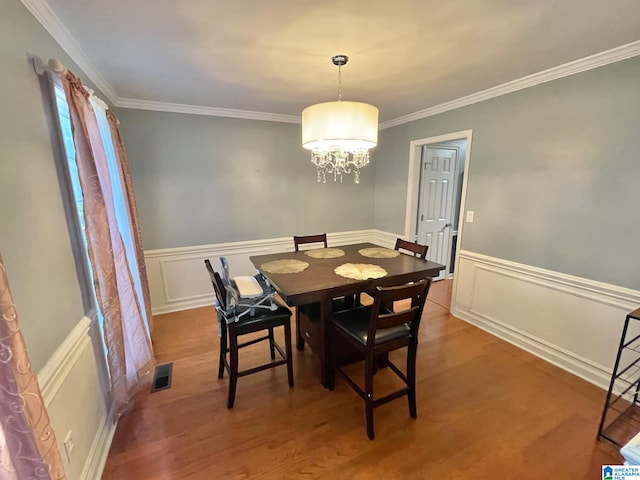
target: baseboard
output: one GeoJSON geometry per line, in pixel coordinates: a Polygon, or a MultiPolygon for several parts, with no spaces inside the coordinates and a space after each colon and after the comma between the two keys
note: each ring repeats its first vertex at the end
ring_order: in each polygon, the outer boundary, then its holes
{"type": "Polygon", "coordinates": [[[515,329],[497,320],[473,311],[465,311],[458,309],[451,309],[451,314],[495,336],[512,344],[584,379],[603,388],[608,388],[611,373],[610,369],[592,362],[588,359],[576,355],[568,350],[557,347],[552,344],[526,332],[515,329]]]}
{"type": "Polygon", "coordinates": [[[456,273],[451,314],[603,388],[608,388],[611,373],[625,316],[640,304],[640,292],[633,290],[534,267],[462,250],[459,254],[459,267],[456,273]]]}
{"type": "Polygon", "coordinates": [[[111,411],[102,420],[100,427],[93,440],[88,457],[81,475],[81,480],[91,480],[100,479],[102,476],[118,422],[114,421],[113,412],[111,411]]]}
{"type": "MultiPolygon", "coordinates": [[[[293,242],[290,237],[174,248],[144,251],[150,290],[153,315],[212,305],[213,301],[213,291],[203,263],[205,258],[216,259],[222,255],[228,258],[233,276],[255,274],[255,268],[249,260],[250,256],[290,251],[293,251],[293,242]]],[[[368,242],[393,248],[397,235],[376,230],[361,230],[357,231],[327,233],[329,246],[337,246],[362,242],[368,242]]]]}

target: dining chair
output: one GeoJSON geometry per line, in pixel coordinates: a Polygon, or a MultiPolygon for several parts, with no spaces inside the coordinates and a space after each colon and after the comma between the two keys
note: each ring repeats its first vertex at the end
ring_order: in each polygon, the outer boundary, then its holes
{"type": "MultiPolygon", "coordinates": [[[[303,330],[301,323],[301,315],[306,317],[310,323],[318,323],[320,316],[320,303],[313,303],[298,306],[296,309],[295,319],[296,335],[296,347],[299,351],[304,349],[305,339],[302,332],[303,330]]],[[[327,236],[326,232],[321,234],[300,236],[293,236],[294,248],[296,252],[300,251],[300,245],[319,243],[323,244],[324,248],[328,248],[327,236]]],[[[332,300],[332,310],[335,311],[343,310],[347,308],[351,308],[357,303],[359,303],[359,296],[350,296],[346,297],[342,296],[332,300]]]]}
{"type": "Polygon", "coordinates": [[[231,409],[234,404],[238,378],[261,371],[286,364],[289,386],[293,388],[293,376],[290,321],[291,311],[276,299],[272,299],[275,304],[275,308],[254,308],[253,312],[249,311],[252,306],[239,304],[234,307],[230,301],[230,292],[218,272],[214,271],[209,260],[205,259],[205,264],[213,286],[217,303],[216,308],[218,320],[218,332],[220,339],[218,378],[223,378],[225,368],[229,376],[229,384],[227,408],[231,409]],[[271,361],[245,370],[239,370],[238,354],[240,349],[264,341],[268,341],[271,361]],[[274,337],[274,328],[284,326],[285,350],[276,341],[274,337]],[[238,340],[240,336],[267,330],[266,335],[240,343],[238,340]],[[275,354],[276,350],[281,358],[277,360],[275,354]]]}
{"type": "Polygon", "coordinates": [[[405,250],[411,252],[415,256],[424,260],[427,260],[426,256],[428,251],[429,246],[407,241],[400,238],[397,238],[395,246],[395,250],[405,250]]]}
{"type": "Polygon", "coordinates": [[[364,358],[364,390],[353,380],[338,363],[334,353],[332,360],[334,371],[339,373],[364,401],[365,405],[367,434],[369,439],[374,439],[374,426],[373,409],[407,394],[410,418],[417,418],[416,394],[416,372],[417,340],[421,318],[431,282],[430,277],[415,282],[393,287],[376,287],[372,305],[360,306],[350,310],[334,313],[331,318],[332,340],[335,346],[339,335],[348,341],[364,358]],[[404,374],[391,360],[386,360],[386,365],[405,383],[405,387],[379,398],[374,398],[373,383],[377,357],[407,347],[406,368],[404,374]],[[398,301],[408,299],[412,301],[399,304],[409,306],[392,312],[385,310],[384,305],[398,301]]]}
{"type": "Polygon", "coordinates": [[[328,247],[326,232],[322,234],[301,236],[293,236],[294,243],[294,247],[296,252],[300,251],[299,246],[304,244],[319,243],[323,243],[325,249],[328,247]]]}
{"type": "MultiPolygon", "coordinates": [[[[304,350],[305,340],[303,336],[301,324],[301,315],[302,315],[308,318],[310,322],[316,323],[318,321],[320,314],[320,305],[316,303],[311,304],[301,305],[295,308],[296,349],[300,350],[304,350]]],[[[293,238],[295,252],[300,252],[300,245],[303,245],[317,243],[322,243],[324,248],[328,248],[327,237],[326,233],[321,234],[300,236],[294,235],[293,238]]]]}
{"type": "MultiPolygon", "coordinates": [[[[419,244],[416,242],[412,242],[397,238],[396,243],[394,249],[398,251],[405,250],[412,253],[412,255],[425,261],[429,246],[426,245],[419,244]]],[[[392,311],[393,307],[390,305],[387,305],[386,308],[392,311]]],[[[373,292],[366,292],[371,298],[373,292]]]]}

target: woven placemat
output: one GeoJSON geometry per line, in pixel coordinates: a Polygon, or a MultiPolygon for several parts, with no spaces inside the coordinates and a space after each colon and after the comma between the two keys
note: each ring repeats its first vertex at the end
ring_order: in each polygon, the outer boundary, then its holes
{"type": "Polygon", "coordinates": [[[394,258],[400,255],[399,251],[381,247],[375,247],[371,248],[367,248],[359,250],[359,253],[363,256],[370,258],[394,258]]]}
{"type": "Polygon", "coordinates": [[[377,265],[371,264],[359,264],[347,263],[338,267],[334,270],[337,275],[347,278],[358,280],[374,279],[383,277],[387,275],[387,273],[385,269],[377,265]]]}
{"type": "Polygon", "coordinates": [[[313,249],[305,251],[305,255],[314,258],[337,258],[345,255],[344,251],[338,248],[322,248],[320,249],[313,249]]]}
{"type": "Polygon", "coordinates": [[[281,260],[277,260],[264,263],[259,267],[263,270],[268,273],[284,274],[289,273],[297,273],[301,272],[306,269],[309,265],[309,263],[302,261],[294,259],[283,259],[281,260]]]}

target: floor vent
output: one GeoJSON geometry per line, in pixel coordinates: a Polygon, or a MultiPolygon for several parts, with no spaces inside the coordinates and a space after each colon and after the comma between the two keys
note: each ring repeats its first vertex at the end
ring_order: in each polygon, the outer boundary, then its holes
{"type": "Polygon", "coordinates": [[[169,363],[165,364],[156,366],[153,379],[151,393],[170,388],[171,384],[172,369],[173,363],[169,363]]]}

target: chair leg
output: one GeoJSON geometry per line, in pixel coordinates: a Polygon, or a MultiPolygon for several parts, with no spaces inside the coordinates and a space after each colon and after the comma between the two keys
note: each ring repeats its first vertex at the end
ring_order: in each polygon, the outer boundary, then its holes
{"type": "Polygon", "coordinates": [[[387,353],[383,353],[379,355],[378,355],[376,359],[376,365],[378,369],[382,369],[387,367],[388,366],[389,358],[389,354],[387,353]]]}
{"type": "Polygon", "coordinates": [[[415,379],[416,375],[416,367],[417,345],[416,343],[411,343],[408,348],[407,357],[407,374],[408,400],[410,416],[412,418],[417,418],[416,393],[415,389],[416,383],[415,379]]]}
{"type": "Polygon", "coordinates": [[[366,419],[367,435],[370,440],[374,440],[374,419],[373,412],[374,408],[373,403],[373,378],[375,363],[375,358],[368,354],[365,360],[365,403],[366,419]]]}
{"type": "Polygon", "coordinates": [[[373,410],[373,406],[368,402],[367,401],[366,410],[367,435],[370,440],[374,440],[374,425],[373,410]]]}
{"type": "Polygon", "coordinates": [[[229,341],[230,345],[229,352],[229,364],[230,368],[229,377],[229,386],[227,407],[229,409],[233,408],[235,399],[236,390],[238,375],[238,346],[237,339],[234,335],[230,335],[229,341]]]}
{"type": "Polygon", "coordinates": [[[275,360],[275,356],[274,337],[274,330],[273,328],[269,328],[269,334],[268,332],[269,337],[269,341],[270,355],[272,360],[275,360]]]}
{"type": "Polygon", "coordinates": [[[297,350],[301,351],[304,349],[305,343],[300,327],[300,322],[298,308],[300,307],[296,307],[296,313],[295,317],[296,327],[296,346],[297,350]]]}
{"type": "Polygon", "coordinates": [[[287,365],[288,383],[290,387],[294,386],[293,372],[292,357],[292,347],[291,345],[292,341],[290,321],[284,324],[285,342],[285,349],[287,360],[287,365]]]}
{"type": "Polygon", "coordinates": [[[220,337],[220,344],[219,361],[218,378],[221,379],[223,378],[225,367],[225,360],[227,352],[228,347],[227,346],[227,329],[226,325],[222,325],[220,337]]]}

